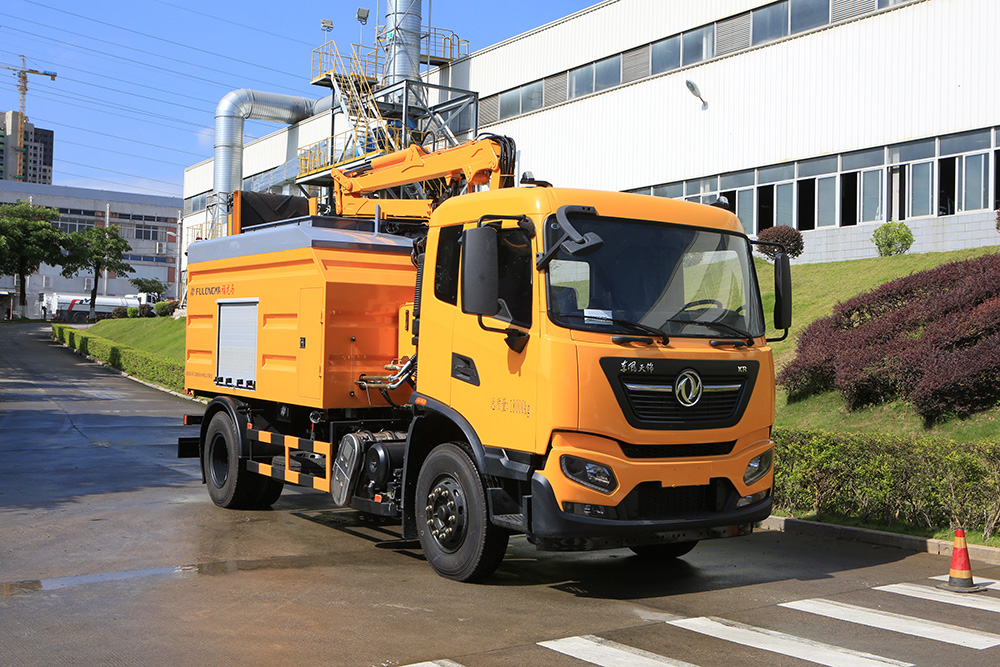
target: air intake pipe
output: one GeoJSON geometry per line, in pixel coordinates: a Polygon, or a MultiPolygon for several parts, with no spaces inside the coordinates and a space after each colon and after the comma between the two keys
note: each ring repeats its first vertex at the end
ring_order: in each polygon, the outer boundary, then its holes
{"type": "Polygon", "coordinates": [[[224,197],[240,187],[242,183],[242,165],[245,121],[249,119],[260,120],[291,125],[332,108],[332,95],[319,100],[243,89],[231,91],[218,102],[215,116],[214,169],[213,189],[219,199],[224,197]]]}

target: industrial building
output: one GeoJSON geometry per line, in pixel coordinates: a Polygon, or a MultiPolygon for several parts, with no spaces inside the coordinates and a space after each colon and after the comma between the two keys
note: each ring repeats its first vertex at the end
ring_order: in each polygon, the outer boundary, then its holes
{"type": "MultiPolygon", "coordinates": [[[[24,183],[52,184],[52,171],[54,131],[35,127],[31,122],[24,121],[24,183]]],[[[8,111],[0,114],[0,181],[5,180],[13,181],[18,180],[17,166],[16,136],[20,113],[16,111],[8,111]]]]}
{"type": "Polygon", "coordinates": [[[333,91],[320,101],[242,91],[229,101],[231,124],[220,127],[217,114],[215,158],[187,168],[184,181],[185,241],[225,233],[226,196],[236,189],[325,196],[330,166],[356,168],[371,156],[413,141],[434,149],[485,132],[512,136],[518,147],[517,169],[560,186],[616,190],[710,202],[723,195],[752,236],[771,226],[790,225],[804,233],[805,251],[798,262],[832,261],[876,256],[871,233],[885,221],[904,221],[914,233],[913,253],[1000,244],[1000,92],[991,68],[999,56],[994,26],[1000,25],[1000,4],[990,0],[719,0],[713,2],[608,0],[500,43],[467,53],[456,36],[420,24],[420,2],[389,3],[379,45],[357,48],[347,65],[327,45],[314,52],[312,81],[333,91]],[[288,125],[244,146],[242,118],[262,118],[288,125]]]}
{"type": "MultiPolygon", "coordinates": [[[[154,278],[168,284],[167,296],[176,297],[180,294],[177,279],[179,267],[179,224],[182,202],[180,198],[0,180],[0,204],[28,201],[33,204],[59,209],[60,217],[53,225],[69,233],[96,226],[116,225],[132,249],[124,258],[136,270],[127,276],[109,272],[98,278],[98,295],[118,296],[137,292],[129,282],[130,278],[154,278]]],[[[38,272],[28,277],[26,286],[27,304],[25,315],[32,318],[42,318],[42,299],[51,292],[89,295],[93,285],[94,276],[81,274],[73,278],[63,278],[60,267],[42,265],[38,272]]],[[[20,289],[18,278],[11,276],[0,276],[0,317],[9,316],[20,289]]]]}

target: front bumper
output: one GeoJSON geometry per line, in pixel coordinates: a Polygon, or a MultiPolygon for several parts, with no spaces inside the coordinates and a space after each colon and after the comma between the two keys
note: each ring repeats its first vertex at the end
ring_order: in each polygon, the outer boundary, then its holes
{"type": "Polygon", "coordinates": [[[683,542],[745,535],[752,532],[753,524],[768,517],[771,512],[773,500],[770,494],[764,499],[746,506],[730,509],[738,497],[735,492],[721,501],[725,509],[718,511],[695,510],[670,513],[669,508],[664,508],[653,518],[635,518],[634,499],[627,498],[609,513],[623,518],[604,518],[565,511],[559,504],[549,480],[538,472],[534,472],[531,482],[532,490],[529,517],[528,538],[541,550],[575,551],[603,549],[669,542],[683,542]]]}

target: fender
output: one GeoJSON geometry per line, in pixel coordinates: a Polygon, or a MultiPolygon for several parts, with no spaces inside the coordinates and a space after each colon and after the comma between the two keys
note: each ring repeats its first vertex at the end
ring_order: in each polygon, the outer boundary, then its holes
{"type": "Polygon", "coordinates": [[[474,462],[481,475],[523,481],[529,481],[534,468],[531,455],[510,457],[505,449],[484,446],[472,425],[456,410],[439,401],[415,392],[410,399],[416,408],[416,414],[410,425],[407,440],[407,450],[403,472],[403,535],[407,540],[416,537],[415,515],[413,511],[416,481],[422,463],[433,447],[444,442],[459,440],[466,442],[474,462]]]}

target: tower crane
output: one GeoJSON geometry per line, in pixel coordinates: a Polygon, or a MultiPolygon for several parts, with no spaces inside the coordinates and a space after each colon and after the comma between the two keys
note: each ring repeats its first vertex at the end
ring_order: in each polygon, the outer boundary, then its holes
{"type": "Polygon", "coordinates": [[[27,68],[25,56],[20,54],[21,62],[21,67],[17,67],[5,65],[0,66],[16,73],[18,80],[19,104],[19,112],[15,148],[17,157],[16,180],[26,181],[26,169],[24,141],[24,125],[26,121],[25,111],[28,74],[48,76],[54,81],[57,75],[54,71],[41,71],[27,68]]]}

